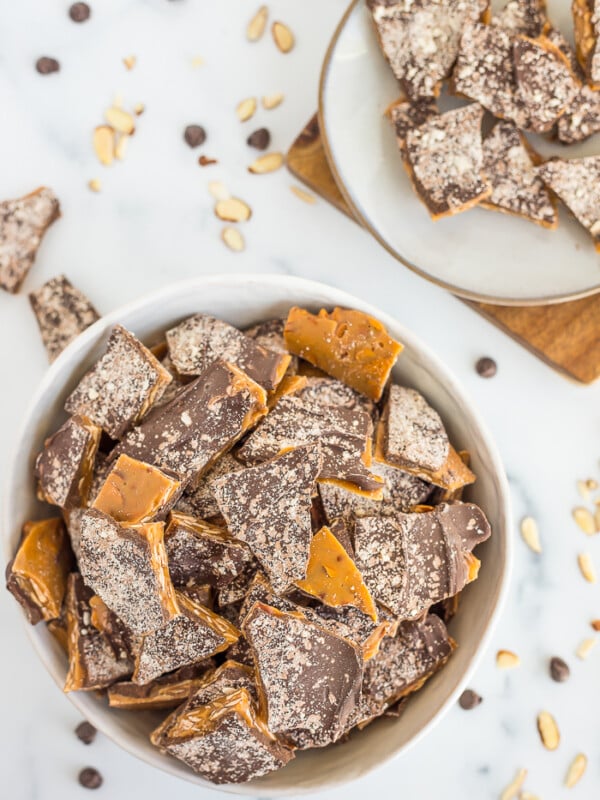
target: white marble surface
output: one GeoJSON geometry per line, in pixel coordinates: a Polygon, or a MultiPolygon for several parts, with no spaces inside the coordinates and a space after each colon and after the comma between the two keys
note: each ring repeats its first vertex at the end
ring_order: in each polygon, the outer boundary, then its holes
{"type": "MultiPolygon", "coordinates": [[[[29,290],[62,270],[106,311],[148,290],[200,273],[239,271],[285,272],[323,280],[358,294],[398,317],[436,350],[463,381],[497,437],[514,493],[515,521],[527,512],[538,518],[545,552],[537,557],[518,541],[513,585],[506,613],[472,684],[486,699],[478,709],[467,713],[456,707],[430,736],[405,757],[360,782],[325,796],[355,800],[365,796],[486,800],[496,798],[519,766],[530,769],[526,788],[544,800],[559,800],[572,794],[561,785],[569,762],[581,750],[591,759],[587,774],[571,796],[590,799],[600,797],[599,672],[600,647],[583,663],[573,654],[580,640],[590,635],[589,620],[600,615],[599,589],[582,581],[576,562],[578,551],[589,550],[600,568],[600,538],[588,539],[573,524],[569,510],[579,502],[574,480],[599,475],[599,387],[582,387],[567,382],[456,300],[408,272],[375,245],[364,232],[326,204],[305,205],[290,192],[291,177],[284,171],[268,176],[250,176],[244,169],[253,157],[244,140],[256,124],[271,128],[275,147],[284,150],[315,109],[319,64],[345,0],[272,1],[274,16],[288,22],[298,37],[296,50],[282,57],[267,38],[255,46],[245,42],[243,32],[255,2],[202,3],[189,0],[97,0],[91,21],[77,27],[66,16],[67,2],[0,3],[1,196],[17,196],[44,182],[53,186],[62,201],[63,217],[50,231],[24,289],[29,290]],[[107,170],[97,166],[90,146],[91,131],[117,91],[131,104],[141,101],[147,106],[125,162],[107,170]],[[254,207],[253,219],[243,227],[249,246],[244,254],[229,253],[222,244],[206,183],[219,178],[254,207]],[[235,105],[247,95],[284,91],[284,105],[242,126],[235,117],[235,105]],[[181,139],[183,126],[198,121],[208,129],[205,153],[219,159],[219,165],[202,169],[181,139]],[[560,748],[552,754],[541,748],[534,719],[542,708],[554,712],[563,734],[560,748]],[[572,680],[561,686],[548,679],[547,659],[559,653],[572,665],[572,680]],[[480,354],[492,354],[499,363],[498,377],[485,382],[474,373],[473,362],[480,354]],[[520,653],[522,666],[513,672],[498,672],[493,657],[499,647],[520,653]],[[40,54],[54,55],[63,63],[60,74],[41,78],[32,67],[40,54]],[[101,176],[104,190],[96,196],[86,188],[88,178],[101,176]],[[139,58],[135,70],[126,73],[120,58],[133,52],[139,58]],[[199,54],[206,63],[193,69],[191,59],[199,54]]],[[[86,796],[75,780],[78,770],[89,763],[104,772],[105,784],[96,796],[126,800],[134,793],[152,800],[175,794],[181,800],[222,796],[174,780],[137,762],[101,737],[87,749],[72,734],[79,717],[34,658],[12,599],[0,594],[2,712],[0,730],[0,796],[18,800],[69,800],[86,796]]],[[[46,363],[24,292],[16,297],[0,294],[0,358],[5,376],[0,393],[0,470],[5,471],[8,451],[25,404],[46,363]]]]}

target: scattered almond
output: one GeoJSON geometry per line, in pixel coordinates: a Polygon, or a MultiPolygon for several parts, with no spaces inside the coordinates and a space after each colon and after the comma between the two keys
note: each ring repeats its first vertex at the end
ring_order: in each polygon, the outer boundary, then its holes
{"type": "Polygon", "coordinates": [[[300,199],[305,202],[309,204],[316,204],[316,197],[312,194],[306,191],[299,187],[293,185],[289,187],[293,193],[300,199]]]}
{"type": "Polygon", "coordinates": [[[128,56],[123,58],[123,62],[125,66],[128,70],[132,70],[135,67],[137,59],[135,55],[130,55],[128,56]]]}
{"type": "Polygon", "coordinates": [[[598,483],[595,479],[591,478],[590,478],[585,481],[587,487],[589,491],[594,491],[598,489],[598,483]]]}
{"type": "Polygon", "coordinates": [[[191,61],[192,67],[196,68],[204,65],[204,59],[200,56],[194,56],[191,61]]]}
{"type": "Polygon", "coordinates": [[[101,190],[101,183],[99,179],[94,178],[89,181],[88,184],[89,189],[94,192],[100,192],[101,190]]]}
{"type": "Polygon", "coordinates": [[[496,657],[496,666],[501,669],[507,669],[514,668],[520,665],[520,659],[518,655],[511,651],[505,650],[498,650],[496,657]]]}
{"type": "Polygon", "coordinates": [[[252,97],[253,98],[248,98],[240,102],[237,107],[236,112],[240,121],[244,122],[250,119],[254,114],[256,110],[257,104],[256,99],[252,97]]]}
{"type": "Polygon", "coordinates": [[[597,583],[597,577],[595,568],[589,553],[580,553],[578,556],[578,562],[581,573],[585,580],[591,583],[597,583]]]}
{"type": "Polygon", "coordinates": [[[145,105],[142,103],[137,103],[134,107],[134,112],[136,116],[140,116],[145,110],[145,105]]]}
{"type": "Polygon", "coordinates": [[[273,93],[275,94],[267,95],[262,97],[262,104],[265,110],[272,110],[279,106],[283,102],[284,98],[283,93],[273,93]]]}
{"type": "Polygon", "coordinates": [[[576,656],[582,660],[586,659],[597,644],[597,638],[591,637],[583,640],[576,651],[576,656]]]}
{"type": "Polygon", "coordinates": [[[590,492],[586,481],[578,480],[577,483],[577,488],[578,492],[584,501],[589,501],[590,497],[590,492]]]}
{"type": "Polygon", "coordinates": [[[534,518],[526,515],[521,522],[520,528],[522,537],[525,542],[532,551],[539,554],[542,550],[537,523],[534,518]]]}
{"type": "Polygon", "coordinates": [[[519,800],[540,800],[538,796],[531,793],[527,791],[523,792],[521,792],[519,796],[519,800]]]}
{"type": "Polygon", "coordinates": [[[113,106],[105,111],[105,118],[112,128],[120,133],[131,135],[133,133],[135,128],[135,123],[132,115],[120,108],[113,106]]]}
{"type": "Polygon", "coordinates": [[[119,160],[123,160],[125,156],[126,151],[130,137],[125,134],[121,134],[118,138],[116,142],[115,149],[115,157],[119,160]]]}
{"type": "Polygon", "coordinates": [[[243,251],[245,248],[244,238],[237,228],[230,227],[224,227],[221,233],[221,238],[228,248],[234,251],[239,252],[243,251]]]}
{"type": "Polygon", "coordinates": [[[594,518],[590,510],[584,507],[575,507],[572,513],[575,521],[582,531],[588,535],[592,535],[597,532],[594,518]]]}
{"type": "Polygon", "coordinates": [[[113,102],[113,106],[118,108],[122,108],[123,106],[123,97],[122,93],[118,92],[117,92],[114,97],[113,102]]]}
{"type": "Polygon", "coordinates": [[[229,197],[218,201],[215,206],[215,213],[218,218],[224,221],[237,222],[247,221],[251,216],[252,212],[250,207],[241,199],[233,197],[229,197]]]}
{"type": "Polygon", "coordinates": [[[115,134],[113,128],[107,125],[102,125],[95,128],[93,136],[93,144],[95,152],[100,162],[104,165],[111,165],[114,159],[115,141],[115,134]]]}
{"type": "Polygon", "coordinates": [[[574,758],[569,767],[565,781],[565,786],[568,788],[572,788],[578,783],[585,773],[587,766],[587,757],[581,753],[574,758]]]}
{"type": "Polygon", "coordinates": [[[272,152],[259,157],[248,167],[248,171],[254,174],[263,174],[275,171],[281,167],[284,162],[284,158],[282,154],[278,152],[272,152]]]}
{"type": "Polygon", "coordinates": [[[560,741],[560,733],[556,722],[554,718],[549,712],[543,711],[537,716],[537,724],[538,730],[542,743],[546,749],[553,751],[558,748],[560,741]]]}
{"type": "Polygon", "coordinates": [[[595,631],[600,632],[600,619],[596,619],[591,621],[591,626],[595,631]]]}
{"type": "Polygon", "coordinates": [[[527,776],[527,770],[523,768],[518,770],[513,780],[504,790],[501,795],[500,800],[514,800],[518,795],[524,783],[527,776]]]}
{"type": "Polygon", "coordinates": [[[251,19],[247,26],[246,34],[248,40],[252,42],[257,41],[261,38],[265,30],[268,17],[268,6],[262,5],[251,19]]]}
{"type": "Polygon", "coordinates": [[[279,50],[283,53],[288,53],[294,46],[295,40],[290,28],[283,23],[277,21],[273,23],[271,30],[274,41],[279,50]]]}
{"type": "Polygon", "coordinates": [[[220,200],[224,200],[230,196],[228,191],[226,187],[222,182],[218,181],[211,181],[208,185],[209,192],[215,199],[220,200]]]}
{"type": "Polygon", "coordinates": [[[600,532],[600,504],[599,504],[595,512],[594,517],[596,532],[600,532]]]}

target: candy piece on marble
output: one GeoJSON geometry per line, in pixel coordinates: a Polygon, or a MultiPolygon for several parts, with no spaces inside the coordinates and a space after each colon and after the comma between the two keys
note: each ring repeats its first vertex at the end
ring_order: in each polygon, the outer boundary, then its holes
{"type": "Polygon", "coordinates": [[[115,612],[135,634],[144,634],[161,627],[179,613],[175,592],[169,575],[166,551],[164,545],[164,524],[159,522],[128,526],[121,525],[100,511],[90,509],[82,516],[79,549],[79,566],[86,582],[111,610],[115,612]]]}
{"type": "Polygon", "coordinates": [[[0,288],[10,293],[17,293],[34,262],[43,237],[48,228],[60,215],[59,202],[52,190],[46,187],[41,187],[20,198],[0,202],[0,288]]]}
{"type": "Polygon", "coordinates": [[[132,681],[121,681],[110,686],[107,692],[108,703],[111,708],[136,711],[141,710],[158,710],[171,709],[180,705],[184,702],[198,689],[204,684],[204,675],[213,668],[215,663],[213,659],[207,659],[199,664],[184,667],[144,685],[137,684],[132,681]]]}
{"type": "Polygon", "coordinates": [[[302,749],[326,745],[336,740],[346,728],[348,720],[359,699],[362,676],[362,653],[356,645],[307,620],[301,613],[284,613],[261,603],[256,603],[245,618],[242,629],[253,650],[258,677],[260,703],[270,731],[285,742],[302,749]]]}
{"type": "Polygon", "coordinates": [[[297,372],[298,364],[298,358],[289,354],[285,341],[283,333],[285,324],[285,319],[281,318],[275,318],[254,325],[244,331],[244,334],[255,341],[256,343],[264,348],[281,354],[290,355],[290,360],[286,373],[288,375],[293,375],[297,372]]]}
{"type": "Polygon", "coordinates": [[[322,308],[317,315],[294,306],[289,312],[284,331],[285,340],[289,350],[345,384],[375,401],[380,399],[392,368],[403,348],[401,344],[390,337],[382,323],[364,312],[336,307],[331,313],[322,308]]]}
{"type": "Polygon", "coordinates": [[[113,438],[118,439],[133,425],[140,421],[162,394],[172,378],[147,348],[131,332],[117,324],[111,331],[104,354],[84,376],[66,401],[65,408],[68,413],[87,416],[113,438]]]}
{"type": "Polygon", "coordinates": [[[210,469],[220,456],[231,448],[236,441],[258,421],[267,411],[265,391],[235,366],[219,361],[211,365],[206,372],[183,389],[169,404],[154,411],[118,445],[112,457],[125,453],[132,457],[176,473],[184,482],[197,480],[210,469]]]}
{"type": "Polygon", "coordinates": [[[243,469],[244,465],[231,453],[224,453],[216,462],[199,480],[188,486],[175,505],[174,511],[190,515],[205,520],[222,520],[221,514],[212,489],[212,484],[214,480],[224,475],[243,469]]]}
{"type": "Polygon", "coordinates": [[[274,590],[285,592],[294,581],[303,578],[306,572],[312,535],[311,514],[311,500],[317,476],[321,468],[322,460],[319,445],[312,444],[293,449],[268,462],[224,476],[213,482],[213,491],[230,533],[249,547],[268,575],[274,590]]]}
{"type": "Polygon", "coordinates": [[[208,315],[199,314],[189,318],[166,333],[171,361],[181,375],[198,376],[219,359],[234,365],[244,372],[254,381],[268,391],[275,389],[288,368],[291,357],[287,354],[266,349],[231,325],[208,315]]]}
{"type": "Polygon", "coordinates": [[[61,428],[45,441],[43,449],[37,457],[34,471],[38,484],[38,495],[39,499],[62,508],[80,507],[86,504],[92,479],[95,460],[101,436],[101,429],[84,416],[73,416],[61,428]]]}
{"type": "Polygon", "coordinates": [[[599,43],[600,33],[600,2],[596,0],[572,0],[572,11],[574,27],[574,36],[578,60],[587,77],[589,85],[594,89],[600,89],[600,47],[599,43]]]}
{"type": "Polygon", "coordinates": [[[177,710],[151,734],[151,741],[161,749],[182,761],[206,779],[216,784],[246,782],[278,769],[286,764],[294,755],[291,749],[276,741],[256,712],[250,694],[243,688],[217,698],[207,705],[188,710],[177,710]]]}
{"type": "Polygon", "coordinates": [[[508,0],[502,9],[492,15],[491,25],[499,27],[508,32],[517,35],[523,35],[531,37],[537,37],[543,32],[548,21],[546,11],[546,0],[508,0]]]}
{"type": "Polygon", "coordinates": [[[180,492],[181,483],[177,478],[150,465],[122,453],[110,470],[99,492],[92,503],[92,507],[110,516],[118,522],[126,524],[134,524],[148,522],[165,516],[176,500],[180,492]]]}

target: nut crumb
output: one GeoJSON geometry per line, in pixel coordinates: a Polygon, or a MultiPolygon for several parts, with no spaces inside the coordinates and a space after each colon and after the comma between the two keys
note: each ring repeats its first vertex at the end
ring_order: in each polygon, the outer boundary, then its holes
{"type": "Polygon", "coordinates": [[[242,123],[252,118],[256,110],[257,106],[256,98],[252,97],[243,100],[239,103],[236,109],[237,116],[242,123]]]}
{"type": "Polygon", "coordinates": [[[517,667],[520,665],[520,659],[518,655],[511,651],[505,650],[498,650],[496,657],[496,666],[501,669],[509,669],[517,667]]]}
{"type": "Polygon", "coordinates": [[[137,57],[133,55],[130,55],[123,58],[123,62],[127,70],[132,70],[135,66],[137,61],[137,57]]]}
{"type": "Polygon", "coordinates": [[[592,535],[597,533],[595,521],[590,510],[584,507],[577,507],[573,509],[572,515],[575,521],[581,530],[588,535],[592,535]]]}
{"type": "Polygon", "coordinates": [[[576,654],[579,659],[584,660],[588,657],[597,644],[597,637],[591,637],[583,640],[577,649],[576,654]]]}
{"type": "Polygon", "coordinates": [[[265,110],[272,110],[278,107],[283,102],[284,98],[283,93],[273,93],[275,94],[267,95],[262,97],[262,105],[265,110]]]}
{"type": "Polygon", "coordinates": [[[100,192],[102,187],[101,182],[98,178],[94,178],[89,180],[88,185],[89,189],[94,192],[100,192]]]}
{"type": "Polygon", "coordinates": [[[568,788],[572,788],[582,779],[587,767],[587,757],[581,753],[574,758],[569,767],[565,781],[565,786],[568,788]]]}
{"type": "Polygon", "coordinates": [[[300,199],[304,202],[309,204],[314,205],[317,201],[316,197],[312,194],[299,187],[293,185],[289,187],[293,193],[300,199]]]}
{"type": "Polygon", "coordinates": [[[248,167],[248,171],[254,174],[265,174],[275,171],[281,167],[284,162],[284,158],[282,154],[278,152],[271,152],[258,158],[248,167]]]}
{"type": "Polygon", "coordinates": [[[578,563],[581,573],[585,580],[591,583],[597,583],[597,574],[593,562],[589,553],[580,553],[578,556],[578,563]]]}
{"type": "Polygon", "coordinates": [[[527,776],[527,770],[521,767],[516,774],[512,782],[505,788],[500,797],[500,800],[513,800],[518,797],[520,790],[524,784],[527,776]]]}
{"type": "Polygon", "coordinates": [[[542,550],[537,523],[534,518],[526,515],[521,522],[521,534],[524,541],[533,552],[540,554],[542,550]]]}
{"type": "Polygon", "coordinates": [[[291,31],[288,26],[281,22],[275,21],[272,26],[271,30],[274,41],[278,49],[284,54],[290,52],[293,48],[295,43],[295,39],[291,31]]]}
{"type": "Polygon", "coordinates": [[[230,227],[224,227],[221,233],[221,238],[228,248],[236,252],[242,252],[245,248],[245,242],[243,236],[236,228],[230,227]]]}
{"type": "Polygon", "coordinates": [[[560,734],[557,723],[552,715],[546,711],[542,711],[537,718],[537,724],[538,730],[542,743],[546,749],[552,751],[558,748],[560,741],[560,734]]]}
{"type": "Polygon", "coordinates": [[[262,5],[251,19],[247,26],[246,35],[248,40],[252,42],[258,41],[262,36],[265,30],[268,17],[268,9],[266,5],[262,5]]]}

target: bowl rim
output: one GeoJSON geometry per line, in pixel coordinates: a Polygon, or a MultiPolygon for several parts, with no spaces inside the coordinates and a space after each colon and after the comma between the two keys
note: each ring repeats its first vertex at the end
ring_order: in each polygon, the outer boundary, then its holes
{"type": "MultiPolygon", "coordinates": [[[[494,534],[503,537],[505,556],[499,578],[496,600],[479,643],[455,686],[436,712],[430,716],[415,736],[387,757],[366,767],[362,774],[345,779],[329,779],[323,787],[317,786],[279,789],[257,785],[253,780],[246,784],[211,784],[190,771],[184,775],[178,769],[175,760],[164,758],[159,762],[138,749],[118,724],[107,726],[103,717],[88,707],[84,693],[72,692],[65,696],[82,715],[119,747],[153,767],[174,776],[213,790],[231,794],[270,797],[281,797],[305,795],[338,787],[359,779],[403,755],[425,737],[445,716],[476,669],[487,649],[506,602],[513,565],[512,517],[510,492],[506,475],[496,444],[478,410],[460,382],[432,350],[398,320],[375,306],[335,286],[299,277],[267,273],[231,273],[223,275],[210,274],[165,285],[119,307],[103,316],[72,341],[46,370],[29,402],[10,448],[2,494],[2,514],[0,518],[0,535],[5,564],[14,556],[9,540],[14,521],[12,502],[15,470],[10,467],[18,463],[21,443],[30,429],[30,421],[46,392],[54,385],[55,377],[65,362],[76,364],[83,350],[123,319],[161,301],[208,286],[251,285],[267,285],[283,289],[294,287],[317,297],[328,296],[330,304],[360,309],[380,320],[389,329],[399,332],[404,345],[419,351],[441,377],[440,383],[450,388],[468,410],[490,458],[491,472],[498,484],[499,508],[506,524],[494,534]]],[[[49,649],[35,632],[36,626],[30,625],[22,613],[21,622],[39,658],[61,691],[65,676],[57,672],[49,656],[49,649]]]]}

